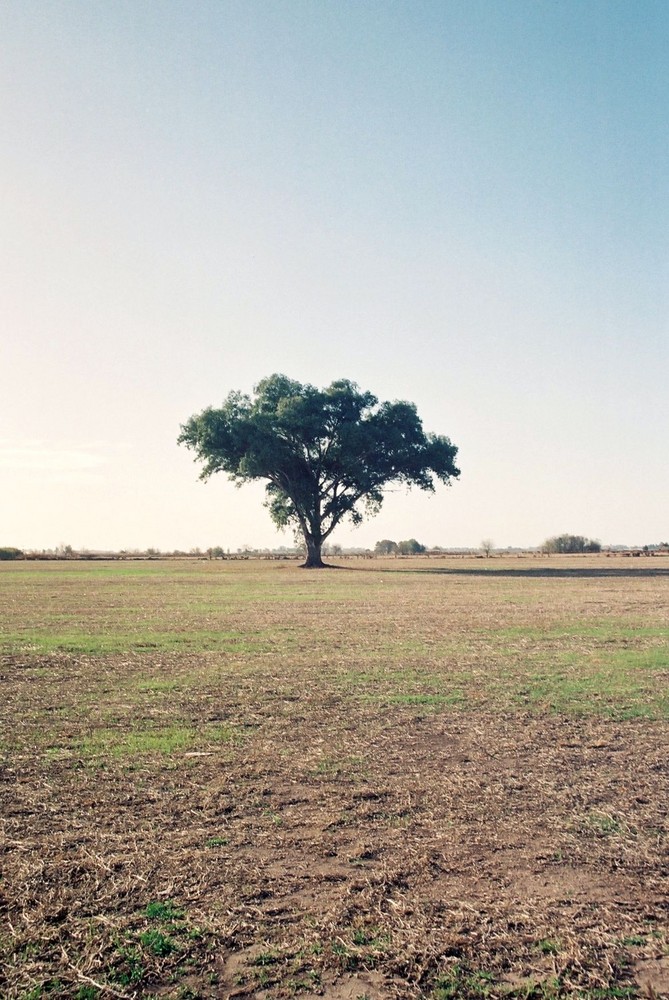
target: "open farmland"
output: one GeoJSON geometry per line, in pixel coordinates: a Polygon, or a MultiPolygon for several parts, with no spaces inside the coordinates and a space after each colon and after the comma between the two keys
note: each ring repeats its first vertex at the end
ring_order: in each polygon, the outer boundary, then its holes
{"type": "Polygon", "coordinates": [[[337,572],[307,572],[282,562],[0,564],[2,828],[0,995],[7,998],[282,997],[313,993],[333,998],[608,998],[669,996],[669,559],[597,558],[350,561],[337,572]]]}

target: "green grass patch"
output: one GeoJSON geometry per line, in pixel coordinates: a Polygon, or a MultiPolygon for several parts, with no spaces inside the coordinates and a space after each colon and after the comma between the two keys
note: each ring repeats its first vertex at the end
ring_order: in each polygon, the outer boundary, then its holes
{"type": "Polygon", "coordinates": [[[669,651],[664,648],[604,650],[597,649],[579,654],[571,651],[556,655],[554,660],[529,673],[513,695],[517,701],[570,714],[601,714],[616,718],[669,718],[669,694],[666,684],[658,684],[656,676],[669,670],[669,651]]]}
{"type": "Polygon", "coordinates": [[[103,756],[122,757],[136,757],[146,755],[172,755],[194,751],[205,751],[213,746],[237,744],[242,737],[238,729],[223,725],[211,725],[199,727],[173,725],[150,727],[125,731],[121,729],[99,729],[82,741],[78,748],[81,756],[94,758],[103,756]]]}
{"type": "Polygon", "coordinates": [[[437,708],[446,707],[463,704],[466,700],[464,693],[459,690],[455,690],[446,694],[420,693],[416,694],[406,693],[393,694],[385,697],[379,696],[378,700],[385,701],[390,704],[402,704],[437,708]]]}
{"type": "Polygon", "coordinates": [[[8,652],[47,654],[58,652],[93,656],[114,654],[152,652],[198,652],[222,650],[231,653],[248,653],[270,648],[267,643],[243,634],[204,629],[190,632],[166,631],[133,632],[125,631],[94,632],[81,629],[58,632],[43,632],[39,631],[4,633],[1,639],[3,648],[8,652]]]}
{"type": "Polygon", "coordinates": [[[142,947],[157,957],[164,957],[178,950],[178,944],[173,938],[156,929],[152,928],[141,934],[139,939],[142,947]]]}
{"type": "MultiPolygon", "coordinates": [[[[137,690],[143,693],[166,694],[170,694],[188,685],[189,682],[182,678],[176,679],[148,678],[136,682],[137,690]]],[[[195,683],[193,680],[189,683],[195,683]]]]}
{"type": "Polygon", "coordinates": [[[145,910],[145,914],[148,919],[152,920],[171,921],[183,918],[184,911],[175,906],[171,900],[165,901],[155,901],[148,904],[145,910]]]}
{"type": "Polygon", "coordinates": [[[485,997],[489,996],[494,986],[494,976],[488,971],[469,970],[462,965],[457,964],[448,972],[436,978],[430,996],[434,1000],[456,1000],[463,997],[485,997]]]}

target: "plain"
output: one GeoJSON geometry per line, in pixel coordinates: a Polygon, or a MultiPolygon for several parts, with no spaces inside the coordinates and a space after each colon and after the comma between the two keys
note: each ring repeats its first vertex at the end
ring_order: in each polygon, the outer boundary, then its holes
{"type": "Polygon", "coordinates": [[[0,565],[3,874],[0,991],[10,999],[112,997],[211,998],[319,994],[334,998],[608,998],[669,995],[668,893],[669,559],[576,558],[345,560],[337,571],[305,571],[286,561],[19,563],[0,565]]]}

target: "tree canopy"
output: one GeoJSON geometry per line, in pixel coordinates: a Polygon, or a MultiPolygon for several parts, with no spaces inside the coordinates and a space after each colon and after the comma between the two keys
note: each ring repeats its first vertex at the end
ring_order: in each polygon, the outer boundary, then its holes
{"type": "Polygon", "coordinates": [[[178,441],[194,451],[197,460],[203,464],[200,479],[222,472],[239,485],[254,480],[266,480],[266,505],[277,527],[293,527],[304,539],[307,549],[306,567],[322,567],[321,550],[324,542],[343,519],[359,525],[365,514],[375,514],[382,506],[384,488],[393,483],[434,492],[436,479],[447,485],[460,474],[454,463],[458,448],[446,437],[424,432],[414,404],[401,401],[380,403],[372,393],[360,391],[354,382],[339,379],[323,390],[275,374],[259,382],[252,397],[236,391],[230,393],[219,409],[208,408],[190,418],[182,427],[178,441]]]}
{"type": "Polygon", "coordinates": [[[404,555],[414,555],[422,553],[426,551],[426,546],[417,541],[414,537],[409,539],[398,542],[397,547],[399,554],[404,555]]]}
{"type": "Polygon", "coordinates": [[[545,552],[549,554],[562,554],[595,553],[601,551],[601,542],[589,539],[584,536],[568,534],[564,534],[549,538],[544,542],[542,547],[545,552]]]}
{"type": "Polygon", "coordinates": [[[383,539],[376,542],[374,549],[375,555],[385,555],[396,554],[398,551],[398,544],[393,540],[387,539],[383,539]]]}

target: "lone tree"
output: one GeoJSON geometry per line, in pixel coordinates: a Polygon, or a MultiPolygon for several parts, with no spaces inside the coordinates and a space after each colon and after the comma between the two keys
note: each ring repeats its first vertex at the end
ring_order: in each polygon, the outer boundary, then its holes
{"type": "Polygon", "coordinates": [[[259,382],[252,397],[232,391],[219,409],[208,408],[190,418],[182,427],[178,442],[192,449],[203,466],[200,478],[204,480],[221,471],[239,485],[254,480],[266,480],[266,506],[279,529],[290,526],[303,535],[307,551],[305,567],[323,567],[321,548],[338,524],[347,518],[355,525],[381,509],[384,489],[393,482],[434,492],[434,477],[446,484],[460,475],[454,461],[458,449],[445,437],[425,433],[414,405],[407,402],[379,402],[373,394],[360,391],[355,383],[342,379],[321,390],[277,373],[259,382]]]}
{"type": "Polygon", "coordinates": [[[481,541],[480,546],[486,558],[490,557],[494,549],[494,542],[491,538],[486,538],[481,541]]]}

